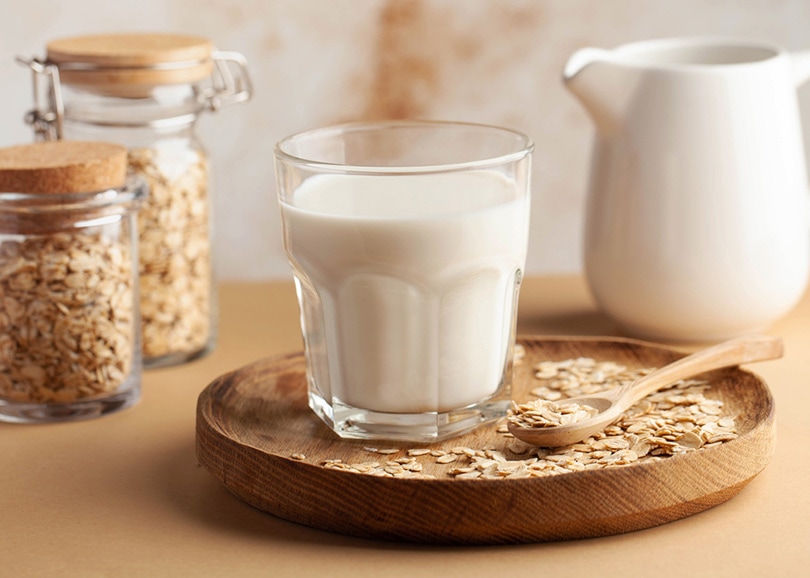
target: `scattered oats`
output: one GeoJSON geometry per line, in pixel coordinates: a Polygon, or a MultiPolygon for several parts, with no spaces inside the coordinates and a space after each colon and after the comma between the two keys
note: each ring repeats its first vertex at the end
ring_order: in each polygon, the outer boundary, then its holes
{"type": "Polygon", "coordinates": [[[364,447],[364,450],[371,453],[377,453],[383,455],[389,455],[397,453],[402,450],[395,448],[382,448],[382,449],[371,447],[364,447]]]}
{"type": "Polygon", "coordinates": [[[306,456],[304,454],[298,453],[292,453],[290,457],[295,460],[301,461],[306,460],[306,456]]]}
{"type": "Polygon", "coordinates": [[[499,462],[503,462],[508,461],[506,457],[502,452],[494,450],[490,450],[485,452],[485,457],[499,462]]]}
{"type": "Polygon", "coordinates": [[[733,432],[722,432],[710,437],[707,441],[707,444],[713,444],[716,442],[724,442],[731,441],[737,438],[739,436],[733,432]]]}
{"type": "Polygon", "coordinates": [[[557,376],[559,372],[558,365],[553,362],[543,362],[535,366],[535,378],[542,379],[546,380],[551,379],[557,376]]]}
{"type": "Polygon", "coordinates": [[[642,438],[631,445],[630,449],[637,454],[639,458],[646,456],[650,453],[654,446],[649,442],[647,438],[642,438]]]}
{"type": "Polygon", "coordinates": [[[721,411],[717,401],[713,403],[707,400],[705,403],[700,403],[699,408],[700,412],[710,415],[719,415],[721,411]]]}
{"type": "Polygon", "coordinates": [[[723,417],[717,422],[720,427],[725,428],[734,428],[735,424],[733,418],[729,417],[723,417]]]}
{"type": "Polygon", "coordinates": [[[557,390],[553,390],[545,386],[544,386],[533,389],[530,393],[538,398],[550,401],[556,401],[560,400],[564,396],[561,392],[557,390]]]}
{"type": "Polygon", "coordinates": [[[696,449],[700,448],[704,445],[704,441],[701,436],[697,434],[693,431],[689,431],[681,435],[675,439],[679,445],[687,448],[696,449]]]}
{"type": "Polygon", "coordinates": [[[629,440],[623,437],[616,436],[603,440],[602,444],[606,449],[615,450],[623,450],[628,448],[630,444],[629,440]]]}
{"type": "MultiPolygon", "coordinates": [[[[609,468],[630,466],[636,463],[657,461],[672,456],[714,447],[737,437],[735,418],[723,415],[723,401],[705,397],[711,384],[698,380],[684,380],[647,397],[626,411],[617,422],[584,441],[563,448],[540,449],[515,439],[506,428],[508,416],[493,426],[498,434],[496,442],[479,449],[461,446],[408,449],[407,455],[384,463],[345,464],[339,460],[324,461],[324,467],[376,476],[425,479],[445,478],[490,480],[532,478],[609,468]]],[[[553,376],[545,385],[534,390],[544,395],[559,394],[560,402],[550,402],[559,408],[564,407],[566,398],[595,393],[607,388],[631,383],[653,369],[629,369],[616,363],[580,358],[539,364],[535,370],[553,376]]],[[[551,401],[540,399],[531,402],[534,411],[551,401]]],[[[364,448],[374,453],[395,453],[401,450],[379,450],[375,448],[364,448]]],[[[576,410],[569,408],[564,415],[576,415],[576,410]]],[[[0,352],[3,347],[0,335],[0,352]]]]}

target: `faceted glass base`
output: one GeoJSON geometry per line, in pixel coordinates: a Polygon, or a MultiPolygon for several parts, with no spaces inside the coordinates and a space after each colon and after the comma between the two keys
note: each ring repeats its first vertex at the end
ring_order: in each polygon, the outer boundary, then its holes
{"type": "Polygon", "coordinates": [[[469,406],[443,413],[431,412],[413,414],[377,412],[347,405],[336,401],[330,404],[310,388],[309,395],[309,406],[330,428],[342,438],[351,439],[385,440],[427,443],[441,441],[464,434],[483,424],[504,417],[509,406],[509,387],[504,387],[497,396],[469,406]]]}
{"type": "Polygon", "coordinates": [[[71,421],[94,418],[121,410],[135,404],[140,398],[140,390],[137,386],[111,396],[93,399],[88,399],[65,403],[39,403],[13,402],[0,399],[0,422],[25,423],[43,423],[71,421]]]}

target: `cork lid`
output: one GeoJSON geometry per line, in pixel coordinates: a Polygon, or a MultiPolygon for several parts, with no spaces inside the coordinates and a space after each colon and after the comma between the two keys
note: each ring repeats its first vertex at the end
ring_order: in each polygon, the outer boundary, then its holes
{"type": "Polygon", "coordinates": [[[119,92],[126,96],[127,90],[138,90],[138,87],[197,82],[209,76],[213,71],[212,55],[213,47],[207,38],[190,35],[149,33],[91,35],[57,39],[47,44],[47,61],[58,65],[61,82],[68,85],[77,85],[106,92],[119,92]]]}
{"type": "Polygon", "coordinates": [[[122,187],[126,181],[127,161],[127,149],[120,145],[100,142],[54,141],[0,148],[0,193],[51,194],[93,192],[122,187]]]}

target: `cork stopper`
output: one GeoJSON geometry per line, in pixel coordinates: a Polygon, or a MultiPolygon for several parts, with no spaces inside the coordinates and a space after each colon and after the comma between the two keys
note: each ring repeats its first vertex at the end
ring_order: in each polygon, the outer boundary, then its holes
{"type": "Polygon", "coordinates": [[[58,65],[61,83],[69,85],[80,85],[85,89],[107,94],[118,94],[122,96],[141,96],[148,87],[160,85],[198,82],[211,75],[213,68],[212,55],[213,47],[209,40],[198,36],[175,34],[133,33],[79,36],[55,40],[47,44],[47,61],[58,65]]]}
{"type": "Polygon", "coordinates": [[[123,186],[126,180],[127,162],[127,149],[121,145],[98,142],[64,141],[52,141],[16,146],[0,149],[0,193],[7,192],[38,194],[78,193],[100,191],[123,186]]]}

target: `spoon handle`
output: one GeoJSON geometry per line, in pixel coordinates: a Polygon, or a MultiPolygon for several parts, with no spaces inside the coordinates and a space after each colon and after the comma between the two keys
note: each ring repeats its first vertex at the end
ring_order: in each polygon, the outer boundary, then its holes
{"type": "Polygon", "coordinates": [[[629,405],[666,385],[704,372],[745,363],[780,358],[783,353],[783,343],[780,338],[762,335],[750,335],[729,340],[687,356],[653,372],[638,380],[630,386],[632,400],[629,405]]]}

